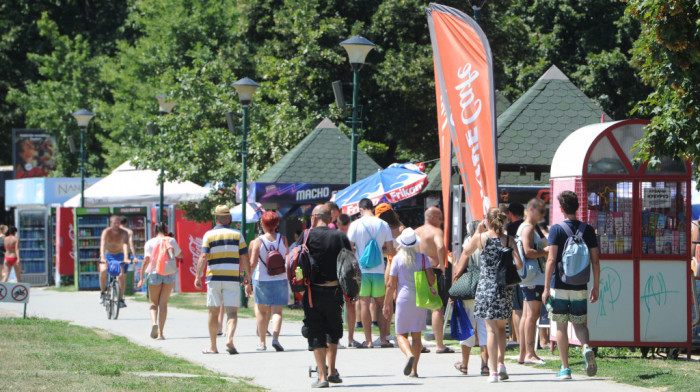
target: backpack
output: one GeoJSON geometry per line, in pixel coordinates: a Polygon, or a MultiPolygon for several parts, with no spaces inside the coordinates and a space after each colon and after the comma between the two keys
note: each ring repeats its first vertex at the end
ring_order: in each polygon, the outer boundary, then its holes
{"type": "Polygon", "coordinates": [[[521,279],[513,260],[513,249],[508,246],[509,238],[507,235],[506,240],[506,245],[498,247],[496,253],[498,259],[496,279],[496,285],[503,287],[512,287],[521,283],[521,279]]]}
{"type": "Polygon", "coordinates": [[[156,246],[153,252],[152,270],[158,274],[163,275],[171,275],[177,272],[177,263],[174,254],[173,248],[170,242],[171,237],[164,237],[156,246]]]}
{"type": "Polygon", "coordinates": [[[313,307],[310,287],[312,276],[312,265],[310,253],[306,244],[308,240],[310,229],[306,229],[303,234],[303,242],[299,244],[289,251],[286,260],[287,264],[286,268],[288,281],[293,292],[301,292],[308,291],[308,296],[310,307],[313,307]],[[297,269],[299,269],[299,273],[297,275],[297,269]]]}
{"type": "Polygon", "coordinates": [[[582,285],[587,284],[590,279],[590,257],[588,248],[583,238],[583,234],[587,226],[586,223],[580,222],[575,235],[567,223],[561,221],[558,225],[563,228],[568,237],[565,243],[562,253],[562,261],[558,263],[559,276],[563,283],[571,285],[582,285]]]}
{"type": "Polygon", "coordinates": [[[362,254],[359,260],[359,265],[364,269],[370,269],[375,267],[381,264],[383,260],[381,249],[377,243],[376,239],[381,229],[381,225],[376,234],[373,238],[371,234],[364,224],[365,223],[360,222],[370,236],[370,241],[366,244],[362,254]]]}
{"type": "Polygon", "coordinates": [[[264,262],[260,256],[259,257],[260,260],[267,269],[268,276],[274,276],[282,274],[286,271],[285,258],[279,251],[280,244],[281,238],[279,234],[277,234],[277,249],[273,248],[274,249],[270,250],[266,247],[265,243],[261,236],[260,240],[261,244],[267,252],[266,259],[264,262]]]}
{"type": "Polygon", "coordinates": [[[544,271],[542,271],[538,259],[533,259],[527,258],[526,259],[521,237],[522,229],[527,225],[531,225],[528,223],[523,223],[519,228],[515,237],[515,242],[524,267],[518,272],[521,279],[520,285],[526,287],[531,286],[544,271]]]}
{"type": "Polygon", "coordinates": [[[351,299],[356,297],[359,295],[362,273],[358,262],[354,252],[346,248],[342,248],[337,257],[337,277],[341,288],[347,297],[351,299]]]}

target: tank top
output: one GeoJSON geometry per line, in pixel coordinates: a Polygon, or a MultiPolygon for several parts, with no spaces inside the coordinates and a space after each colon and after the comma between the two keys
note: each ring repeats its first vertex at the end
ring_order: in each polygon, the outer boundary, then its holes
{"type": "Polygon", "coordinates": [[[286,259],[287,251],[284,242],[280,237],[279,232],[276,237],[275,241],[269,241],[263,236],[257,237],[261,242],[261,244],[258,258],[256,268],[253,274],[253,279],[260,281],[274,281],[287,279],[286,273],[280,274],[272,277],[268,275],[266,266],[261,260],[266,262],[268,250],[277,249],[286,259]]]}

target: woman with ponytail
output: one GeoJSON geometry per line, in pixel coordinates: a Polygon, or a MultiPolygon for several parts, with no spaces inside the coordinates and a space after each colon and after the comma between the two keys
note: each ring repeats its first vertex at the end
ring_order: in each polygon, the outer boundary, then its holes
{"type": "MultiPolygon", "coordinates": [[[[499,286],[496,281],[499,259],[497,250],[504,246],[515,248],[515,243],[513,237],[503,235],[507,216],[497,208],[491,208],[483,222],[486,230],[472,236],[463,253],[463,257],[468,257],[478,249],[480,253],[480,266],[481,270],[475,298],[474,317],[484,319],[486,323],[490,373],[488,382],[496,382],[509,379],[504,363],[506,343],[505,321],[512,315],[514,289],[511,287],[499,286]]],[[[518,252],[513,252],[513,258],[517,266],[521,266],[521,262],[518,252]]]]}

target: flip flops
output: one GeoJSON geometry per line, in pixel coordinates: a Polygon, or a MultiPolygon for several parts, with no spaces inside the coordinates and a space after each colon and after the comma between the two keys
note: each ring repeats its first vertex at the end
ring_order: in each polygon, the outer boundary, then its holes
{"type": "Polygon", "coordinates": [[[407,361],[403,370],[404,375],[408,376],[411,372],[415,358],[414,356],[410,356],[407,361]]]}
{"type": "Polygon", "coordinates": [[[361,345],[362,347],[362,344],[356,340],[354,340],[348,344],[348,347],[360,348],[361,345]]]}
{"type": "Polygon", "coordinates": [[[391,343],[383,343],[379,346],[382,348],[392,348],[395,346],[391,343]]]}
{"type": "Polygon", "coordinates": [[[543,360],[541,359],[537,359],[535,360],[531,360],[522,362],[521,364],[530,365],[544,365],[547,363],[543,360]]]}
{"type": "Polygon", "coordinates": [[[454,368],[463,374],[468,374],[468,370],[466,366],[463,366],[461,361],[454,363],[454,368]]]}
{"type": "Polygon", "coordinates": [[[226,346],[226,351],[231,355],[239,354],[238,353],[238,351],[233,347],[226,346]]]}
{"type": "Polygon", "coordinates": [[[151,328],[150,336],[152,339],[156,339],[158,335],[158,326],[159,325],[156,324],[152,325],[152,330],[151,328]]]}
{"type": "Polygon", "coordinates": [[[430,353],[431,351],[430,349],[424,346],[423,346],[421,350],[421,353],[430,353]]]}
{"type": "Polygon", "coordinates": [[[218,354],[218,351],[209,351],[209,349],[204,349],[203,351],[202,349],[202,354],[218,354]]]}
{"type": "Polygon", "coordinates": [[[455,353],[455,351],[450,348],[446,346],[444,349],[437,349],[436,352],[438,354],[451,353],[455,353]]]}

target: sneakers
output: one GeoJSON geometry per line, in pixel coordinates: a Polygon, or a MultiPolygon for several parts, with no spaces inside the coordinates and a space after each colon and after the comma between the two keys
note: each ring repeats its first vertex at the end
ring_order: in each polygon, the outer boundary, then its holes
{"type": "Polygon", "coordinates": [[[104,303],[104,302],[106,298],[106,291],[105,293],[104,291],[100,293],[100,303],[104,303]]]}
{"type": "Polygon", "coordinates": [[[322,382],[318,380],[317,381],[311,384],[311,388],[329,388],[329,383],[328,381],[324,381],[322,382]]]}
{"type": "Polygon", "coordinates": [[[266,346],[264,345],[259,345],[256,347],[256,351],[266,351],[266,346]]]}
{"type": "Polygon", "coordinates": [[[491,383],[496,383],[499,381],[499,377],[498,373],[491,373],[491,374],[488,379],[488,382],[491,383]]]}
{"type": "Polygon", "coordinates": [[[278,341],[279,340],[273,339],[272,341],[272,345],[275,350],[279,352],[284,351],[284,349],[278,341]]]}
{"type": "Polygon", "coordinates": [[[119,308],[123,308],[127,307],[126,303],[125,303],[124,299],[119,299],[119,308]]]}
{"type": "Polygon", "coordinates": [[[595,355],[594,351],[590,348],[586,348],[583,353],[584,362],[585,364],[586,374],[590,377],[596,376],[597,371],[597,364],[595,359],[595,355]]]}
{"type": "Polygon", "coordinates": [[[340,378],[339,373],[336,372],[335,374],[327,376],[327,381],[330,383],[342,383],[342,379],[340,378]]]}
{"type": "Polygon", "coordinates": [[[505,365],[502,364],[498,366],[498,376],[500,380],[508,380],[509,378],[508,374],[507,373],[505,365]]]}
{"type": "Polygon", "coordinates": [[[571,372],[569,368],[561,368],[556,377],[559,379],[566,380],[572,379],[571,374],[571,372]]]}

